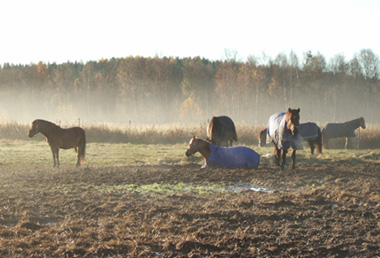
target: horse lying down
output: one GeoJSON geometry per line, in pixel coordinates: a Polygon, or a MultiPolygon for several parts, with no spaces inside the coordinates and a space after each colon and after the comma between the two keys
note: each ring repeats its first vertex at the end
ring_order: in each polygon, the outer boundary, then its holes
{"type": "Polygon", "coordinates": [[[251,149],[247,147],[240,146],[232,147],[221,147],[201,139],[194,137],[189,141],[189,146],[186,152],[186,156],[189,157],[197,152],[199,152],[204,159],[206,163],[201,168],[214,167],[221,167],[233,169],[240,168],[258,168],[260,161],[260,157],[258,153],[251,149]]]}

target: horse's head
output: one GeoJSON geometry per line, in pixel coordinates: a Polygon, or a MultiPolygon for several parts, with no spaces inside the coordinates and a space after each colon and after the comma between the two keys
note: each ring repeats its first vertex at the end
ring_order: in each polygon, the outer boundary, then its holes
{"type": "Polygon", "coordinates": [[[186,152],[186,156],[189,157],[199,151],[200,147],[201,149],[200,139],[199,139],[194,136],[193,136],[189,143],[189,144],[188,148],[186,152]]]}
{"type": "Polygon", "coordinates": [[[34,137],[33,136],[40,132],[39,129],[39,125],[38,120],[36,120],[32,122],[31,129],[30,128],[29,132],[28,136],[30,137],[34,137]]]}
{"type": "Polygon", "coordinates": [[[364,130],[366,128],[365,121],[363,117],[360,117],[359,119],[360,123],[360,125],[364,130]]]}
{"type": "Polygon", "coordinates": [[[286,113],[286,117],[285,117],[287,125],[287,129],[291,132],[292,135],[296,135],[298,133],[298,129],[300,117],[299,112],[300,114],[300,108],[296,109],[290,109],[290,107],[286,113]]]}
{"type": "Polygon", "coordinates": [[[259,132],[258,139],[259,143],[259,147],[264,147],[266,145],[267,129],[266,127],[265,129],[264,129],[259,132]]]}

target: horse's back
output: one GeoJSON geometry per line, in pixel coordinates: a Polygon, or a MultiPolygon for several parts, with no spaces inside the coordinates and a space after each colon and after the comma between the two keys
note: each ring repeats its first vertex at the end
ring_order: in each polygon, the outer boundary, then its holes
{"type": "Polygon", "coordinates": [[[230,117],[226,116],[219,116],[217,117],[212,117],[208,126],[208,131],[207,129],[208,136],[212,143],[219,145],[222,143],[220,142],[236,140],[237,142],[237,138],[236,129],[234,123],[230,117]]]}
{"type": "Polygon", "coordinates": [[[309,122],[305,123],[299,124],[299,133],[302,138],[306,140],[313,140],[317,138],[318,138],[318,134],[319,128],[317,124],[313,122],[309,122]]]}
{"type": "Polygon", "coordinates": [[[325,137],[331,138],[344,137],[355,137],[355,129],[348,127],[347,124],[343,123],[328,123],[322,130],[322,135],[325,137]]]}
{"type": "Polygon", "coordinates": [[[62,149],[66,149],[73,148],[86,144],[86,137],[85,130],[80,127],[71,127],[73,128],[62,129],[60,132],[60,146],[62,149]]]}
{"type": "Polygon", "coordinates": [[[222,147],[210,144],[211,152],[210,161],[217,163],[223,167],[235,169],[236,168],[258,168],[260,161],[260,155],[253,150],[247,147],[242,146],[230,147],[222,147]]]}
{"type": "Polygon", "coordinates": [[[233,121],[230,117],[226,116],[222,116],[218,118],[222,124],[222,125],[225,129],[225,134],[230,137],[234,140],[237,141],[237,137],[235,125],[233,121]]]}
{"type": "Polygon", "coordinates": [[[268,120],[267,137],[267,143],[273,142],[277,149],[289,149],[291,146],[295,150],[303,150],[302,141],[299,134],[293,136],[286,128],[286,123],[285,112],[274,113],[268,120]]]}
{"type": "Polygon", "coordinates": [[[280,113],[276,113],[271,116],[270,117],[268,121],[267,132],[267,143],[273,142],[273,143],[277,145],[278,141],[280,140],[279,137],[284,133],[285,121],[285,112],[278,112],[280,113]]]}

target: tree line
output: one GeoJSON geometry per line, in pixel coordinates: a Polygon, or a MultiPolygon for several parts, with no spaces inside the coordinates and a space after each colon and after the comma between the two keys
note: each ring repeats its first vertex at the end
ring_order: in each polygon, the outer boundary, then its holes
{"type": "Polygon", "coordinates": [[[3,64],[0,68],[0,114],[2,118],[25,120],[40,118],[55,120],[59,119],[71,121],[79,119],[96,122],[126,122],[130,121],[141,123],[205,122],[213,115],[228,115],[236,121],[259,125],[264,124],[273,112],[285,111],[288,107],[301,108],[301,121],[314,121],[322,123],[336,121],[344,121],[363,116],[367,122],[378,123],[380,106],[380,65],[379,58],[371,49],[363,49],[348,60],[341,53],[328,60],[320,53],[306,52],[301,60],[293,51],[286,55],[282,53],[273,58],[264,56],[260,57],[251,56],[245,61],[240,61],[233,57],[215,61],[197,57],[191,58],[157,57],[132,57],[105,59],[100,61],[56,63],[42,63],[25,65],[3,64]]]}

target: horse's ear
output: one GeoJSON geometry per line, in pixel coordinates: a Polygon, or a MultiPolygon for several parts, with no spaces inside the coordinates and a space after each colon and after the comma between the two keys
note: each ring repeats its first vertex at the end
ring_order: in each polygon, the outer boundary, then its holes
{"type": "Polygon", "coordinates": [[[290,106],[288,109],[288,112],[292,111],[291,110],[290,106]]]}
{"type": "Polygon", "coordinates": [[[298,108],[297,112],[298,110],[298,114],[300,112],[300,108],[298,108]]]}

